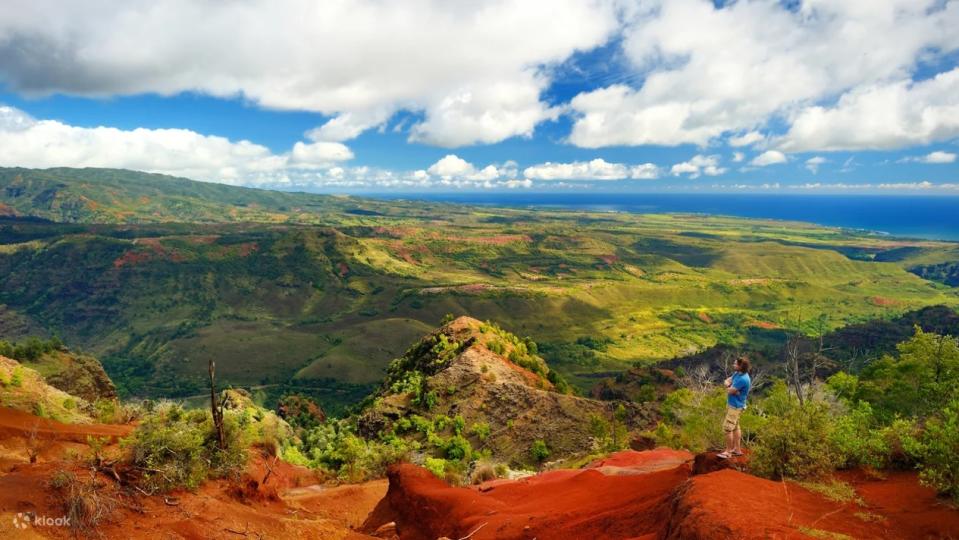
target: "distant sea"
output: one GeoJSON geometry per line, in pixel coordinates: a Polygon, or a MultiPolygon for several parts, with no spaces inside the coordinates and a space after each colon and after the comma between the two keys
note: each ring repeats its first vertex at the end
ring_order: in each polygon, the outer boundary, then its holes
{"type": "Polygon", "coordinates": [[[598,193],[511,193],[469,193],[387,194],[373,195],[378,198],[440,201],[467,204],[530,208],[551,208],[603,212],[660,213],[683,212],[809,222],[823,225],[871,231],[876,233],[904,237],[959,241],[959,196],[869,195],[681,194],[629,194],[608,192],[598,193]]]}

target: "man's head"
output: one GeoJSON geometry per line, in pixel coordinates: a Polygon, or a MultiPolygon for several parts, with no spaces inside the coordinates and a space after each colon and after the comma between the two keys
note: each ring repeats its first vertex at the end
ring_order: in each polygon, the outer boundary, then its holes
{"type": "Polygon", "coordinates": [[[750,362],[747,356],[743,355],[737,359],[735,363],[735,367],[736,371],[743,373],[749,373],[751,367],[750,362]]]}

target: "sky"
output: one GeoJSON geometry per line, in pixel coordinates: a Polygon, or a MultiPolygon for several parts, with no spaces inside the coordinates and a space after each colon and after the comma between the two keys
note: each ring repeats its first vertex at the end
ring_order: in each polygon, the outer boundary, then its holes
{"type": "Polygon", "coordinates": [[[322,192],[508,190],[841,192],[959,194],[959,0],[474,0],[373,0],[89,1],[7,0],[0,4],[0,166],[129,168],[235,185],[322,192]]]}

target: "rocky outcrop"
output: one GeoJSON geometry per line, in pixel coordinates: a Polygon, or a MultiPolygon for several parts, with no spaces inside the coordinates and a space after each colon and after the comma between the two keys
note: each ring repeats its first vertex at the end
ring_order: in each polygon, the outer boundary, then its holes
{"type": "Polygon", "coordinates": [[[744,450],[744,455],[724,459],[719,457],[717,452],[704,452],[695,456],[692,468],[692,474],[696,475],[708,473],[726,469],[731,469],[743,472],[748,471],[749,455],[748,450],[744,450]]]}
{"type": "Polygon", "coordinates": [[[396,428],[401,421],[416,416],[462,417],[473,449],[490,451],[494,460],[524,464],[533,464],[529,450],[534,441],[545,440],[551,460],[595,451],[591,423],[595,419],[609,424],[616,423],[627,428],[648,428],[653,414],[648,407],[629,402],[609,402],[578,397],[559,391],[543,360],[531,353],[513,336],[472,318],[461,317],[446,325],[413,347],[406,356],[395,363],[384,387],[359,417],[357,430],[367,438],[396,428]],[[434,401],[427,407],[410,392],[408,380],[420,380],[414,391],[421,396],[431,393],[434,401]],[[486,425],[489,433],[482,437],[470,432],[470,426],[486,425]]]}
{"type": "Polygon", "coordinates": [[[115,399],[117,395],[114,384],[97,359],[91,356],[62,351],[55,351],[46,355],[36,363],[36,369],[42,373],[50,385],[92,403],[99,399],[115,399]]]}

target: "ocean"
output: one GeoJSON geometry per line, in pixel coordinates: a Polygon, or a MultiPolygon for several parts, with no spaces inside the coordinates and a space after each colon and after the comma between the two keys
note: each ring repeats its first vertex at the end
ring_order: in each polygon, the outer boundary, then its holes
{"type": "Polygon", "coordinates": [[[829,226],[864,230],[901,237],[959,241],[959,196],[881,195],[849,195],[699,194],[573,193],[492,193],[460,192],[462,193],[386,194],[373,195],[378,198],[438,201],[478,205],[489,205],[528,208],[550,208],[592,211],[610,211],[640,213],[684,212],[757,218],[803,221],[829,226]]]}

